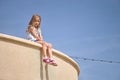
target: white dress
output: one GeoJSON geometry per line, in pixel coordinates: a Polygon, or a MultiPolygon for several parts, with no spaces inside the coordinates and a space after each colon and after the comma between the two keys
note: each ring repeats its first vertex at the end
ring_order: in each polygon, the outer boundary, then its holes
{"type": "MultiPolygon", "coordinates": [[[[27,39],[31,41],[35,41],[34,42],[38,40],[29,32],[27,32],[27,39]]],[[[36,29],[37,28],[33,28],[35,29],[35,33],[37,34],[38,37],[41,33],[41,31],[36,29]]]]}

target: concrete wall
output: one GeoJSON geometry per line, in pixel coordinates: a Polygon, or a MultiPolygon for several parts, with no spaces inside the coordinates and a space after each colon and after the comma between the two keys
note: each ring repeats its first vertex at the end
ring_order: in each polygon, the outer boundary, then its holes
{"type": "Polygon", "coordinates": [[[41,49],[41,45],[34,42],[33,42],[23,39],[12,36],[7,35],[3,34],[0,34],[0,80],[78,80],[78,77],[80,70],[76,62],[66,55],[54,49],[53,50],[53,57],[56,61],[58,64],[58,66],[57,67],[43,63],[42,60],[41,49]]]}

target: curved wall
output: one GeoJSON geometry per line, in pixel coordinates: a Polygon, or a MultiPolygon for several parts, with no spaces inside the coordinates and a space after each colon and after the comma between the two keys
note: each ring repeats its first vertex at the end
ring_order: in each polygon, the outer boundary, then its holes
{"type": "Polygon", "coordinates": [[[76,62],[66,55],[54,49],[53,50],[53,57],[56,61],[58,64],[58,66],[57,67],[43,63],[42,60],[41,49],[41,45],[34,42],[29,41],[21,38],[16,37],[3,34],[0,34],[0,80],[78,80],[78,76],[80,71],[78,64],[76,62]]]}

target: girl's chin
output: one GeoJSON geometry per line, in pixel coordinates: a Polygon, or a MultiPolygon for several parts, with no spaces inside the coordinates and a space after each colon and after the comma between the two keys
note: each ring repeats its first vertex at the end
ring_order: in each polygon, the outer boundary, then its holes
{"type": "Polygon", "coordinates": [[[36,24],[35,27],[36,28],[37,28],[36,24]]]}

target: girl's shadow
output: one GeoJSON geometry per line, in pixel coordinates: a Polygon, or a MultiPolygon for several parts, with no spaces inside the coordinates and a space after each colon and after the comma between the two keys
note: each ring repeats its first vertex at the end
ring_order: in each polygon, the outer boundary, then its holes
{"type": "Polygon", "coordinates": [[[45,64],[45,66],[43,69],[43,60],[42,62],[43,58],[42,60],[42,55],[40,55],[40,80],[44,80],[44,74],[46,78],[46,80],[49,80],[48,68],[48,64],[45,64]],[[46,73],[45,75],[43,70],[45,68],[45,73],[46,73]]]}

